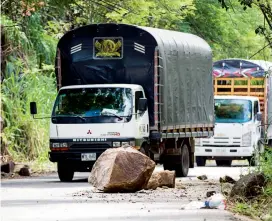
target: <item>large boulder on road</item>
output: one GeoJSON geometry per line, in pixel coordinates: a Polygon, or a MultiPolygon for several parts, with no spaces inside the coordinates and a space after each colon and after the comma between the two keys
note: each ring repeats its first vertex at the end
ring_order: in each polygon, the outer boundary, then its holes
{"type": "Polygon", "coordinates": [[[175,171],[172,171],[166,170],[164,171],[154,172],[149,180],[149,181],[145,189],[152,189],[154,190],[160,187],[166,186],[170,188],[174,188],[175,186],[175,181],[176,175],[175,171]]]}
{"type": "Polygon", "coordinates": [[[98,158],[93,167],[90,175],[87,181],[99,190],[106,192],[135,192],[145,188],[155,168],[155,162],[145,155],[129,146],[123,146],[125,147],[107,149],[102,155],[98,158]]]}
{"type": "Polygon", "coordinates": [[[237,198],[245,198],[249,199],[253,198],[261,193],[263,188],[264,187],[266,183],[266,179],[263,173],[251,173],[249,174],[244,176],[236,182],[232,189],[230,193],[230,197],[237,198]]]}

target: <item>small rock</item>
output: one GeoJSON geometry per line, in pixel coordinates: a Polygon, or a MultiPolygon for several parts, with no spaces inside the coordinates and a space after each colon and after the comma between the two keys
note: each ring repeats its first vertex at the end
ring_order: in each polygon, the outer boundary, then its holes
{"type": "Polygon", "coordinates": [[[262,192],[262,188],[266,185],[266,179],[263,173],[251,173],[249,174],[244,176],[235,183],[231,191],[230,196],[231,197],[243,197],[249,199],[253,198],[258,195],[262,192]]]}
{"type": "Polygon", "coordinates": [[[175,171],[163,170],[165,171],[154,172],[149,180],[147,185],[145,189],[152,189],[154,190],[158,188],[158,187],[162,187],[163,189],[170,188],[174,188],[175,186],[175,180],[176,176],[175,171]]]}
{"type": "Polygon", "coordinates": [[[225,177],[220,177],[219,182],[222,183],[228,183],[235,184],[236,183],[236,179],[235,181],[232,177],[228,176],[223,176],[225,177]]]}
{"type": "Polygon", "coordinates": [[[208,197],[208,198],[217,193],[215,192],[217,191],[209,191],[206,193],[206,197],[208,197]]]}
{"type": "Polygon", "coordinates": [[[203,175],[196,177],[200,180],[207,180],[208,179],[206,175],[203,175]]]}
{"type": "Polygon", "coordinates": [[[10,173],[12,173],[13,172],[15,167],[15,163],[13,161],[9,161],[9,162],[2,164],[1,165],[1,172],[10,173]]]}
{"type": "Polygon", "coordinates": [[[227,183],[221,183],[221,191],[224,195],[228,196],[230,193],[234,185],[235,184],[227,183]]]}
{"type": "Polygon", "coordinates": [[[20,169],[18,173],[20,176],[30,176],[30,171],[28,166],[26,165],[20,169]]]}

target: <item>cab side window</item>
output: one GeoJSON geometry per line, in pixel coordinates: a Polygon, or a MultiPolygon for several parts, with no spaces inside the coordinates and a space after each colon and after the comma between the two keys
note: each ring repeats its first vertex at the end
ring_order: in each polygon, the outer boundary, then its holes
{"type": "Polygon", "coordinates": [[[144,98],[143,93],[142,91],[136,91],[135,94],[135,113],[137,113],[138,104],[139,98],[144,98]]]}

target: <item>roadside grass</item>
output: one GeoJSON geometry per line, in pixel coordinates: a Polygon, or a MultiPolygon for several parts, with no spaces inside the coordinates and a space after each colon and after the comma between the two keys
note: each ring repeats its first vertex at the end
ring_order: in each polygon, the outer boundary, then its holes
{"type": "Polygon", "coordinates": [[[30,165],[31,171],[32,173],[36,173],[40,174],[41,173],[45,173],[56,172],[57,170],[57,165],[58,164],[50,162],[47,158],[47,160],[35,160],[31,162],[27,163],[30,165]]]}
{"type": "Polygon", "coordinates": [[[56,94],[55,80],[51,71],[43,70],[36,69],[29,71],[25,71],[24,74],[14,74],[4,80],[1,89],[1,97],[2,115],[4,122],[4,128],[1,134],[2,143],[1,144],[1,153],[3,156],[8,155],[14,162],[35,162],[36,165],[39,164],[43,165],[43,163],[47,162],[48,158],[47,154],[49,149],[49,125],[50,119],[35,119],[30,115],[29,104],[32,101],[36,101],[39,116],[50,116],[51,111],[54,99],[56,94]]]}
{"type": "Polygon", "coordinates": [[[260,165],[254,170],[256,171],[263,172],[266,178],[267,183],[266,185],[262,190],[262,194],[259,196],[255,198],[249,200],[245,199],[241,199],[234,201],[229,200],[229,209],[234,212],[248,216],[258,220],[272,221],[272,149],[266,148],[265,152],[261,157],[260,165]]]}

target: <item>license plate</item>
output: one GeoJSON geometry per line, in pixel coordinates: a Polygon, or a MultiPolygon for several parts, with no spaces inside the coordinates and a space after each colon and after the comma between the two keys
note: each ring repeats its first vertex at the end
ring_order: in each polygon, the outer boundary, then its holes
{"type": "Polygon", "coordinates": [[[96,153],[82,153],[81,156],[81,160],[84,161],[95,161],[96,159],[96,153]]]}

